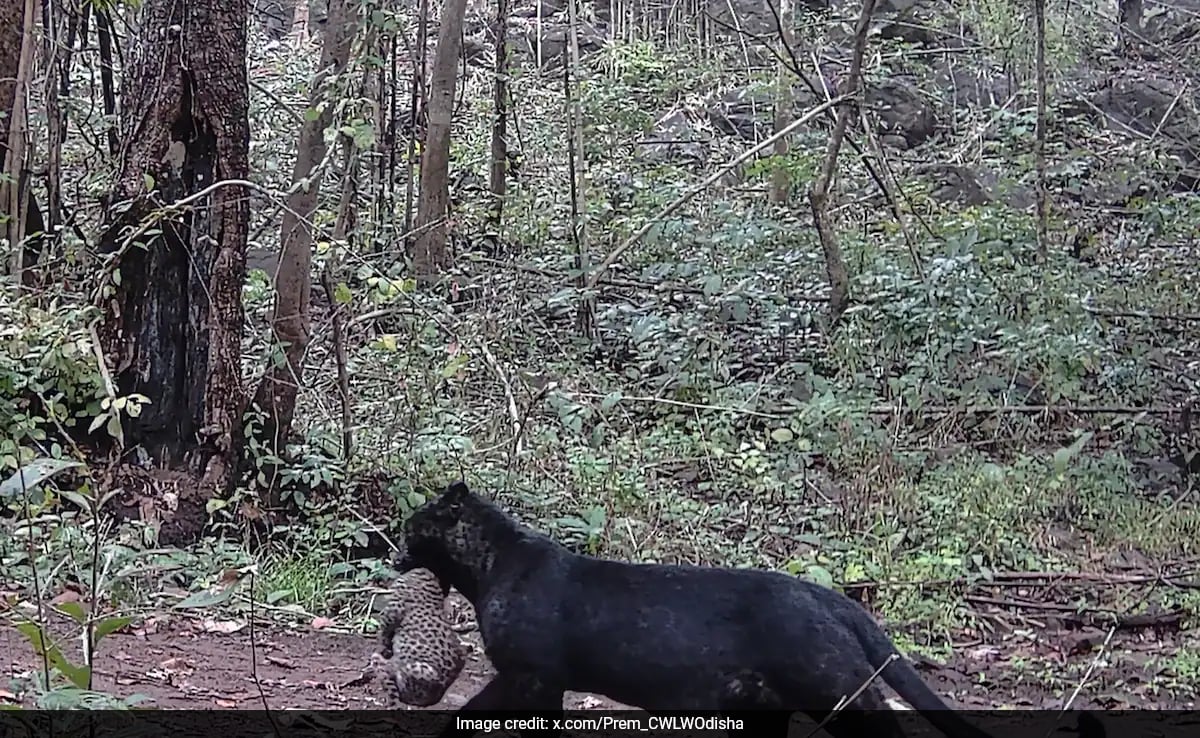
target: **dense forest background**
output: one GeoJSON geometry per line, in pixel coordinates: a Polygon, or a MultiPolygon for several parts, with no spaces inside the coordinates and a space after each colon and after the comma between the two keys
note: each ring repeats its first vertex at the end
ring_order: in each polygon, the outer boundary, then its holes
{"type": "Polygon", "coordinates": [[[1200,1],[1122,0],[1092,5],[1058,0],[677,0],[329,0],[327,5],[289,0],[0,0],[0,255],[0,642],[11,663],[0,703],[105,707],[149,697],[171,707],[372,705],[352,676],[330,683],[322,670],[353,670],[375,621],[389,551],[402,516],[458,477],[570,546],[599,556],[774,568],[840,588],[864,603],[956,702],[979,706],[1193,706],[1200,677],[1200,524],[1194,485],[1200,470],[1200,251],[1200,1]]]}

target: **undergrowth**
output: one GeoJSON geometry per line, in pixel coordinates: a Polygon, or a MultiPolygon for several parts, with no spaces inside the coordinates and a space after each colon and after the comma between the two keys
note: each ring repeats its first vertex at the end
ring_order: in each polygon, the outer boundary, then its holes
{"type": "MultiPolygon", "coordinates": [[[[94,610],[71,609],[73,621],[115,632],[153,611],[246,613],[252,605],[290,622],[328,616],[369,628],[390,544],[403,517],[452,479],[463,478],[577,551],[621,558],[770,568],[862,593],[905,648],[947,658],[962,631],[994,631],[996,615],[970,600],[977,584],[1010,572],[1109,572],[1114,557],[1135,555],[1157,570],[1197,557],[1200,517],[1174,462],[1177,439],[1161,407],[1179,405],[1195,387],[1197,334],[1144,316],[1195,309],[1194,265],[1152,243],[1195,234],[1196,196],[1133,201],[1124,222],[1151,244],[1137,252],[1101,249],[1092,262],[1056,252],[1037,264],[1030,213],[998,203],[967,208],[940,204],[910,181],[903,229],[881,208],[857,207],[844,213],[839,234],[853,274],[854,304],[835,333],[823,326],[824,262],[805,207],[767,205],[762,191],[776,168],[785,167],[798,187],[813,175],[825,141],[820,129],[799,133],[788,154],[749,165],[660,221],[624,260],[597,298],[596,336],[579,336],[567,194],[560,88],[531,73],[514,74],[514,99],[521,100],[525,165],[506,202],[505,255],[465,249],[453,274],[459,293],[450,302],[416,286],[403,260],[372,255],[341,276],[355,324],[348,345],[355,454],[343,459],[330,339],[315,335],[292,444],[283,460],[264,457],[231,499],[210,501],[208,536],[185,550],[159,546],[152,528],[106,518],[102,466],[73,445],[89,433],[117,435],[121,413],[137,414],[142,399],[109,397],[89,329],[96,313],[72,296],[41,307],[0,294],[0,563],[0,589],[14,606],[11,617],[48,665],[30,687],[50,704],[109,705],[90,690],[90,674],[55,650],[43,625],[51,597],[70,587],[94,610]],[[260,468],[281,463],[283,498],[294,514],[263,535],[260,468]]],[[[710,91],[769,85],[773,73],[722,69],[718,60],[657,52],[643,44],[616,44],[591,60],[583,87],[593,165],[588,187],[594,253],[614,248],[709,171],[644,159],[636,147],[665,107],[697,107],[710,91]]],[[[279,106],[254,93],[254,156],[262,186],[285,189],[292,153],[275,132],[290,129],[279,106]]],[[[471,76],[454,151],[455,174],[484,175],[488,144],[486,76],[471,76]]],[[[1200,601],[1184,588],[1129,587],[1114,594],[1080,593],[1068,604],[1108,610],[1179,609],[1194,628],[1200,601]]],[[[246,285],[248,377],[264,365],[272,293],[263,273],[253,273],[246,285]]],[[[310,60],[255,52],[251,62],[271,94],[293,102],[310,60]]],[[[991,136],[1011,183],[1028,177],[1012,143],[1028,138],[1026,117],[1012,115],[991,136]]],[[[1161,689],[1183,691],[1200,669],[1193,643],[1162,659],[1161,689]]],[[[1060,692],[1080,676],[1019,654],[1012,659],[1019,674],[1060,692]]],[[[1008,38],[1016,22],[999,3],[970,4],[988,38],[1008,38]]],[[[710,167],[727,160],[746,143],[713,135],[705,144],[710,167]]],[[[468,235],[482,222],[486,202],[467,200],[456,214],[468,235]]],[[[1080,53],[1079,39],[1056,34],[1051,45],[1062,61],[1080,53]]],[[[848,158],[843,189],[857,192],[873,186],[848,158]]],[[[363,234],[385,238],[396,226],[363,215],[363,234]]],[[[337,205],[327,194],[318,221],[331,221],[337,205]]],[[[345,244],[324,243],[316,267],[345,244]]],[[[250,417],[248,444],[258,454],[257,422],[250,417]]]]}

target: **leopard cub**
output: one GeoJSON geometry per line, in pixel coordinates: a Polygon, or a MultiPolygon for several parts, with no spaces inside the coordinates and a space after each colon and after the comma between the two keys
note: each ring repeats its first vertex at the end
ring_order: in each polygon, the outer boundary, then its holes
{"type": "Polygon", "coordinates": [[[446,607],[446,599],[438,579],[428,569],[415,569],[400,576],[393,586],[390,599],[381,617],[380,628],[381,650],[371,655],[371,668],[383,679],[392,702],[424,707],[438,703],[465,666],[466,650],[451,627],[446,607]]]}

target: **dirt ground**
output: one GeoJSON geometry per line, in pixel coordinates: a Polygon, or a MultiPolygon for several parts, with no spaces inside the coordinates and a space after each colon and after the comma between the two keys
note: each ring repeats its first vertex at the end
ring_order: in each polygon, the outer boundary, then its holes
{"type": "MultiPolygon", "coordinates": [[[[252,631],[246,621],[174,613],[145,617],[102,641],[96,663],[95,689],[122,697],[137,694],[150,698],[147,706],[172,709],[388,709],[382,686],[364,670],[376,642],[374,636],[340,632],[337,623],[326,622],[290,627],[263,621],[252,631]]],[[[1129,634],[1115,636],[1102,659],[1097,659],[1098,643],[1089,648],[1085,637],[1077,633],[1022,633],[995,644],[961,644],[950,663],[941,665],[918,659],[917,665],[934,689],[960,707],[980,709],[999,707],[1058,708],[1088,667],[1096,664],[1091,679],[1072,705],[1079,708],[1190,708],[1195,704],[1162,688],[1163,681],[1155,657],[1185,642],[1196,644],[1197,633],[1175,633],[1171,641],[1129,634]],[[1046,683],[1058,679],[1058,688],[1046,683]]],[[[0,616],[0,702],[32,704],[15,686],[40,666],[26,638],[0,616]]],[[[462,636],[473,654],[462,675],[435,709],[454,709],[462,704],[484,685],[492,672],[469,621],[462,636]]],[[[569,693],[564,705],[569,709],[620,708],[620,704],[592,695],[569,693]]],[[[77,664],[80,660],[78,633],[55,627],[60,647],[77,664]]]]}
{"type": "MultiPolygon", "coordinates": [[[[167,709],[351,709],[366,710],[389,709],[382,685],[366,671],[369,656],[377,642],[372,636],[263,624],[257,627],[252,639],[248,626],[226,634],[230,621],[177,617],[150,620],[104,639],[93,678],[95,690],[124,697],[137,694],[150,698],[146,705],[167,709]]],[[[41,667],[26,638],[11,625],[0,620],[0,703],[18,701],[9,682],[41,667]]],[[[462,674],[435,709],[453,709],[463,704],[485,684],[492,673],[474,632],[462,637],[471,648],[471,657],[462,674]]],[[[620,707],[616,703],[583,695],[569,694],[567,708],[620,707]]],[[[77,643],[60,642],[59,646],[77,662],[81,652],[77,643]]]]}

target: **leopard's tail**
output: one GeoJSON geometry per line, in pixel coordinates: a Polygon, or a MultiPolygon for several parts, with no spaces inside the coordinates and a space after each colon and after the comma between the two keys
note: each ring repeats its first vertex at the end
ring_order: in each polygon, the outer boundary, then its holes
{"type": "Polygon", "coordinates": [[[890,686],[911,706],[944,734],[953,738],[993,738],[990,734],[973,725],[947,704],[927,685],[913,666],[900,655],[887,637],[869,618],[864,611],[861,619],[855,618],[854,626],[857,639],[873,667],[877,668],[890,659],[894,659],[881,671],[880,678],[890,686]]]}

